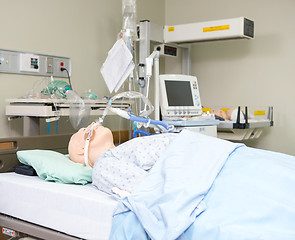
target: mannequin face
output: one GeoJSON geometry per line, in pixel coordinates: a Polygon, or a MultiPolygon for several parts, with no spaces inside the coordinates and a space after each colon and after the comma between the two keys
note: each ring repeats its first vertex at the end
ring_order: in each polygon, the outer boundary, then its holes
{"type": "Polygon", "coordinates": [[[220,117],[221,117],[226,120],[231,120],[235,121],[237,119],[231,119],[232,112],[236,109],[233,108],[230,108],[226,110],[226,112],[220,109],[216,110],[212,110],[212,113],[220,117]]]}
{"type": "MultiPolygon", "coordinates": [[[[95,126],[93,129],[93,134],[90,141],[89,145],[88,154],[88,161],[90,166],[93,166],[99,155],[109,149],[115,147],[113,143],[113,136],[111,130],[105,127],[101,126],[95,126]]],[[[81,128],[79,131],[72,135],[68,146],[68,150],[71,160],[75,162],[81,163],[85,165],[84,158],[84,151],[86,140],[88,135],[87,131],[91,128],[92,124],[85,128],[81,128]]]]}
{"type": "Polygon", "coordinates": [[[219,110],[212,110],[212,113],[226,120],[227,120],[227,116],[225,112],[223,110],[217,109],[219,110]]]}

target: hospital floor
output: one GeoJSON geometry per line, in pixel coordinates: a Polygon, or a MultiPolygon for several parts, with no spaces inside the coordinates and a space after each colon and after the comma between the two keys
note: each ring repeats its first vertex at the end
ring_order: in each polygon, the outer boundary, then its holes
{"type": "MultiPolygon", "coordinates": [[[[0,240],[7,240],[11,238],[12,237],[10,237],[6,235],[2,234],[2,232],[0,234],[0,240]]],[[[1,231],[2,231],[2,227],[1,226],[1,231]]]]}
{"type": "MultiPolygon", "coordinates": [[[[0,240],[6,240],[7,239],[6,236],[1,233],[0,234],[0,240]]],[[[1,226],[1,230],[2,232],[2,228],[1,226]]]]}
{"type": "Polygon", "coordinates": [[[1,231],[0,234],[0,240],[5,240],[5,235],[2,234],[2,227],[0,226],[1,231]]]}

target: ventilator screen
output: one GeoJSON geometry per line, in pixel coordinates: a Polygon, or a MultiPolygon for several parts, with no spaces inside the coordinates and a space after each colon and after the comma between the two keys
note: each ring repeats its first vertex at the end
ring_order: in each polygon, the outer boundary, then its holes
{"type": "Polygon", "coordinates": [[[192,95],[191,86],[189,81],[172,81],[166,80],[165,83],[167,95],[168,102],[168,106],[194,106],[192,95]]]}

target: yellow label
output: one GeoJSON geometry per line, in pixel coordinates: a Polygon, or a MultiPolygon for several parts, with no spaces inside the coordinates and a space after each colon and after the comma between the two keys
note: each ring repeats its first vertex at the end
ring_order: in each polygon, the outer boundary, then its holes
{"type": "Polygon", "coordinates": [[[222,25],[220,26],[204,27],[203,30],[203,32],[210,32],[215,31],[228,30],[230,29],[230,25],[222,25]]]}
{"type": "Polygon", "coordinates": [[[231,108],[221,108],[220,110],[224,111],[225,112],[231,108]]]}
{"type": "Polygon", "coordinates": [[[168,32],[172,32],[176,29],[174,27],[168,27],[168,32]]]}
{"type": "Polygon", "coordinates": [[[254,114],[255,116],[260,115],[265,115],[265,111],[254,111],[254,114]]]}
{"type": "Polygon", "coordinates": [[[208,112],[211,113],[211,108],[202,108],[203,112],[206,113],[208,112]]]}

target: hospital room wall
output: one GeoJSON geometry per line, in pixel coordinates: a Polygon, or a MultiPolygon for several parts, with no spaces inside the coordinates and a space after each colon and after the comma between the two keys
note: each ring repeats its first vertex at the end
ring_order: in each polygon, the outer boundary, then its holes
{"type": "MultiPolygon", "coordinates": [[[[295,127],[294,123],[295,115],[293,108],[295,97],[294,91],[295,87],[295,75],[294,58],[295,46],[294,42],[295,36],[294,24],[295,20],[294,10],[295,6],[295,0],[284,0],[280,1],[270,0],[251,1],[235,0],[218,1],[210,0],[205,1],[195,0],[166,0],[166,25],[232,18],[243,16],[255,21],[255,38],[251,40],[234,40],[200,43],[194,43],[192,49],[192,74],[198,76],[201,97],[203,106],[274,106],[274,127],[267,129],[258,140],[245,142],[247,145],[264,149],[295,155],[294,140],[295,127]]],[[[168,72],[180,63],[166,61],[165,71],[168,72]]]]}
{"type": "MultiPolygon", "coordinates": [[[[122,15],[121,0],[62,0],[41,1],[25,0],[21,1],[17,0],[0,0],[1,31],[0,44],[0,49],[4,49],[29,52],[52,55],[68,57],[72,59],[72,75],[71,79],[74,90],[81,94],[86,90],[91,89],[100,97],[111,96],[100,73],[100,68],[106,58],[107,53],[114,43],[122,26],[122,15]]],[[[22,135],[22,119],[18,119],[8,122],[5,112],[5,99],[23,96],[29,92],[36,81],[42,80],[42,77],[36,76],[10,74],[0,73],[0,80],[1,84],[0,93],[0,137],[5,137],[18,136],[22,135]]],[[[147,1],[143,0],[137,0],[137,7],[138,19],[150,19],[158,23],[163,24],[165,19],[164,15],[165,9],[164,7],[165,1],[151,0],[147,1]]],[[[60,121],[59,133],[71,131],[74,131],[69,122],[67,117],[60,121]]],[[[119,117],[106,118],[106,123],[113,129],[118,128],[118,121],[119,117]]],[[[46,125],[43,119],[41,122],[42,132],[46,134],[46,125]]],[[[126,128],[123,123],[122,129],[126,128]]],[[[52,129],[55,129],[54,123],[52,129]]]]}

